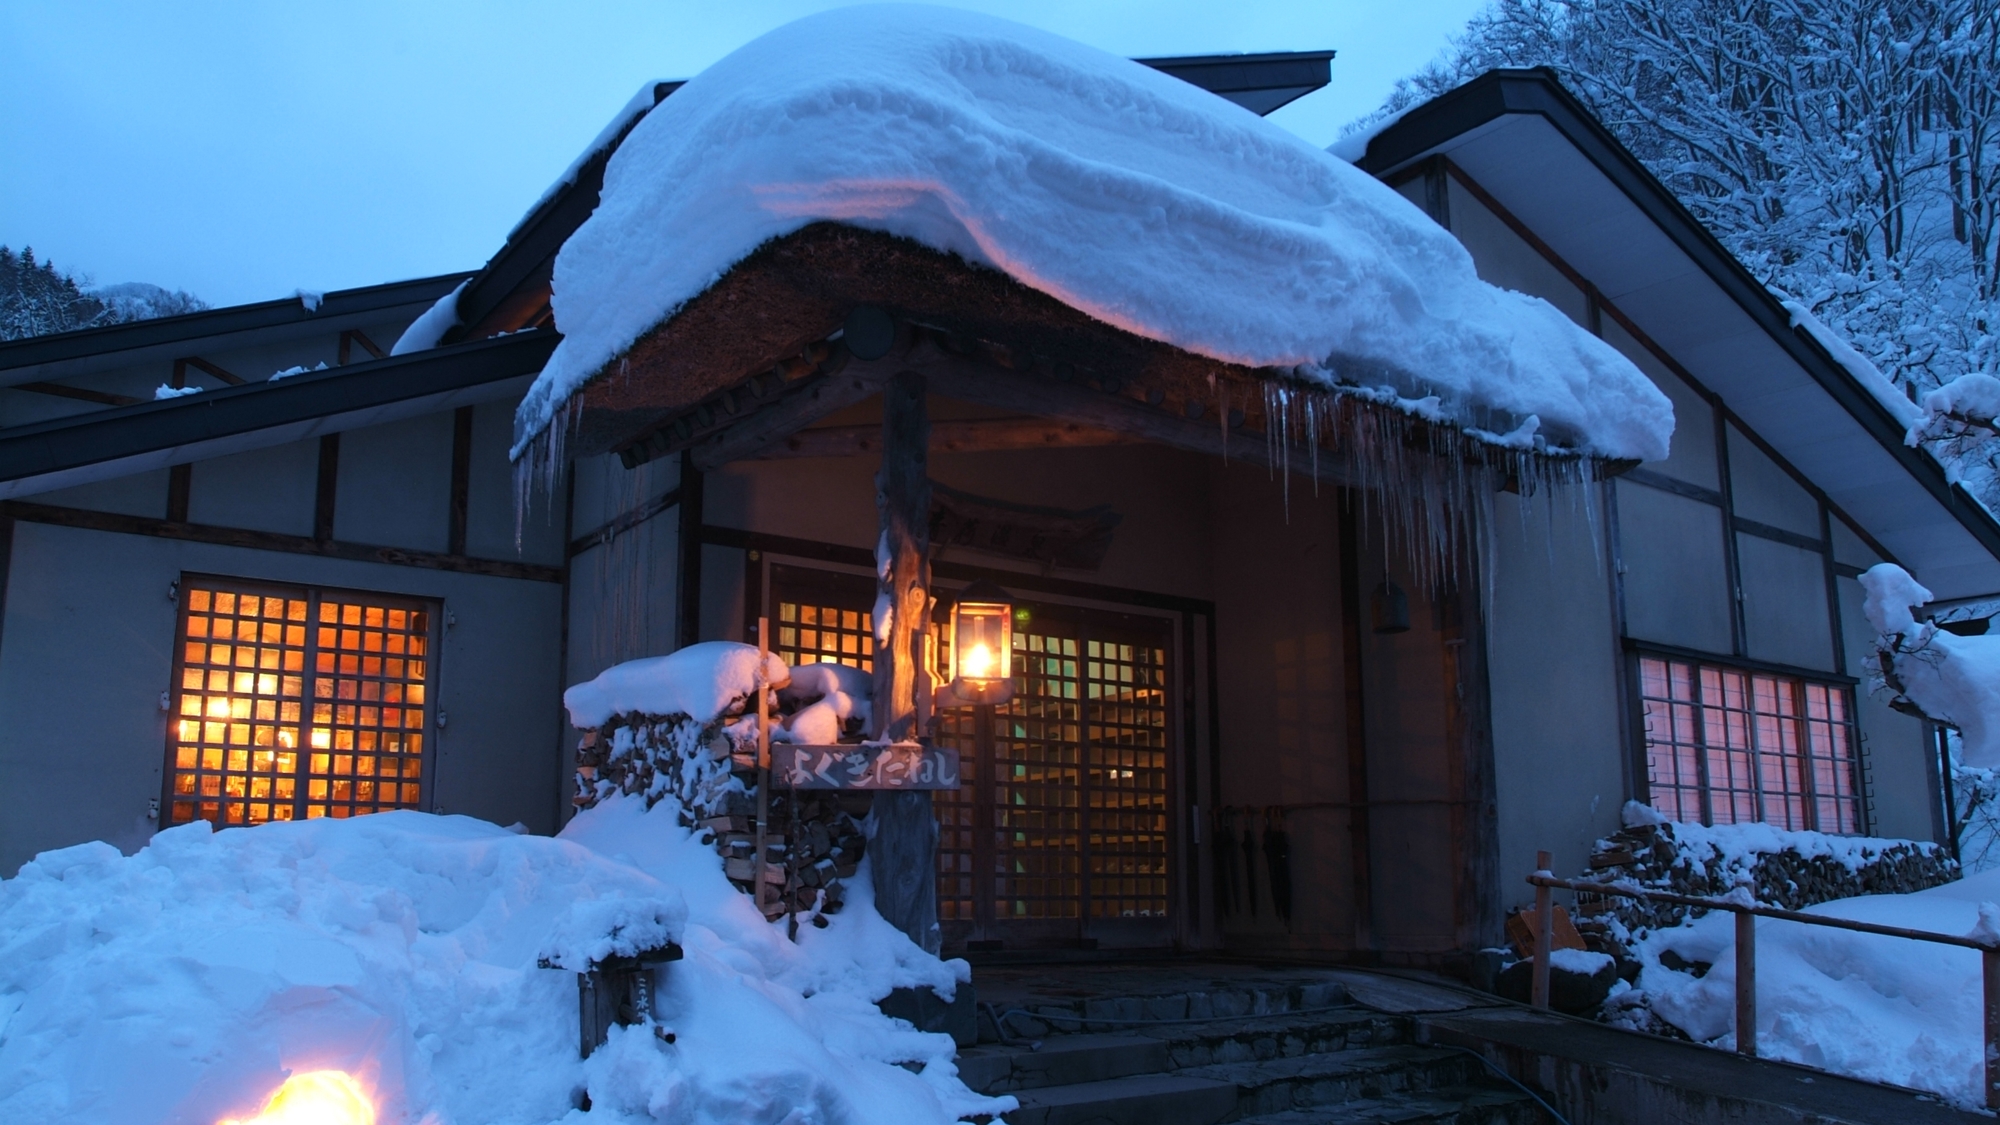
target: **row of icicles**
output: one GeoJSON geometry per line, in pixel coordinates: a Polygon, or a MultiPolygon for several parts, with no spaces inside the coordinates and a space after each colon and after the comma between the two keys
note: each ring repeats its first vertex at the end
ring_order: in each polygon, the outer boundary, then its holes
{"type": "MultiPolygon", "coordinates": [[[[1562,493],[1581,506],[1597,543],[1595,489],[1581,486],[1599,477],[1602,464],[1588,457],[1557,451],[1505,447],[1475,438],[1454,425],[1428,420],[1396,405],[1372,400],[1359,389],[1309,387],[1280,379],[1261,379],[1266,463],[1284,490],[1288,515],[1291,473],[1304,471],[1315,487],[1326,477],[1353,489],[1379,522],[1385,558],[1399,546],[1419,585],[1434,590],[1458,583],[1469,560],[1484,557],[1494,495],[1504,490],[1527,496],[1562,493]]],[[[552,497],[561,483],[568,438],[581,417],[581,391],[561,406],[514,464],[517,547],[536,496],[552,497]]],[[[1232,393],[1230,379],[1212,378],[1226,459],[1231,435],[1232,393]]]]}

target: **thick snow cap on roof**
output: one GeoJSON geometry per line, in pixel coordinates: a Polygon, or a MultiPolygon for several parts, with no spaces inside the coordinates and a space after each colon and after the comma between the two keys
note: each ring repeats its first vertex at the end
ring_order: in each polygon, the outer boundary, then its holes
{"type": "Polygon", "coordinates": [[[567,241],[555,262],[553,310],[564,339],[517,414],[516,457],[583,383],[763,243],[823,220],[896,234],[998,270],[1110,325],[1229,363],[1300,368],[1306,378],[1384,387],[1424,414],[1524,439],[1521,423],[1534,416],[1547,443],[1607,458],[1663,459],[1673,426],[1671,404],[1632,364],[1544,301],[1483,284],[1460,243],[1392,190],[1333,155],[1223,99],[1132,61],[1006,20],[944,8],[889,5],[843,8],[802,19],[759,38],[706,70],[645,116],[611,158],[598,210],[567,241]]]}

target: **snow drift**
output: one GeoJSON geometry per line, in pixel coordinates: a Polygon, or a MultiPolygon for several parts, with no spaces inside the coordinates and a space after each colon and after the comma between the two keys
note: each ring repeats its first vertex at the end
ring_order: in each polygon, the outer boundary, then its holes
{"type": "Polygon", "coordinates": [[[870,909],[864,878],[848,911],[791,943],[726,882],[712,850],[676,823],[674,805],[615,798],[577,817],[557,839],[520,835],[466,818],[403,812],[212,831],[205,822],[166,830],[131,858],[100,842],[43,854],[0,885],[0,1121],[97,1125],[200,1125],[252,1114],[288,1074],[330,1068],[354,1073],[376,1093],[382,1125],[586,1125],[597,1122],[943,1122],[1012,1105],[972,1095],[955,1077],[952,1041],[885,1018],[870,1002],[898,985],[929,985],[949,994],[965,969],[924,954],[870,909]],[[656,1014],[676,1035],[670,1046],[646,1028],[620,1029],[587,1061],[578,1060],[576,975],[536,965],[542,957],[568,964],[677,936],[687,955],[662,973],[656,1014]]]}
{"type": "Polygon", "coordinates": [[[1539,432],[1549,445],[1611,458],[1663,459],[1673,425],[1670,402],[1628,361],[1544,301],[1483,284],[1460,243],[1393,191],[1340,159],[1225,100],[1144,66],[1026,26],[974,13],[917,6],[850,7],[802,19],[752,42],[703,72],[642,118],[610,160],[599,208],[566,242],[555,263],[553,308],[564,339],[518,411],[513,453],[518,459],[583,383],[763,243],[823,220],[900,235],[995,269],[1115,327],[1226,362],[1297,369],[1310,382],[1361,387],[1393,401],[1443,400],[1425,409],[1489,434],[1539,432]]]}
{"type": "MultiPolygon", "coordinates": [[[[1984,1104],[1981,957],[1974,951],[1763,918],[1756,924],[1758,1053],[1866,1079],[1931,1090],[1969,1108],[1984,1104]]],[[[1734,1047],[1734,915],[1716,911],[1688,925],[1656,932],[1637,946],[1644,968],[1637,983],[1652,1011],[1699,1041],[1734,1047]],[[1669,950],[1688,962],[1712,964],[1702,977],[1664,967],[1659,958],[1669,950]]],[[[1966,936],[2000,921],[2000,871],[1989,871],[1918,893],[1851,898],[1808,908],[1809,913],[1966,936]]]]}
{"type": "Polygon", "coordinates": [[[1918,622],[1911,611],[1932,601],[1932,593],[1899,566],[1879,563],[1859,577],[1865,592],[1864,614],[1878,634],[1878,652],[1889,664],[1884,679],[1891,688],[1935,720],[1957,727],[1962,736],[1962,762],[1969,767],[2000,768],[2000,636],[1957,636],[1930,622],[1918,622]]]}

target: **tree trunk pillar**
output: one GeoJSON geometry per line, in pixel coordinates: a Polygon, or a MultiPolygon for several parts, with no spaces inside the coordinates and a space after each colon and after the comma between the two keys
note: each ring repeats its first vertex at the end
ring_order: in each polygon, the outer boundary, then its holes
{"type": "MultiPolygon", "coordinates": [[[[924,670],[924,650],[931,605],[928,530],[931,492],[927,469],[929,430],[924,377],[900,372],[884,388],[882,459],[876,487],[881,537],[877,546],[878,588],[872,715],[875,738],[887,742],[917,741],[929,686],[924,670]]],[[[936,896],[935,853],[938,833],[929,792],[877,790],[873,802],[874,835],[869,847],[877,908],[884,918],[929,952],[940,949],[936,896]]]]}

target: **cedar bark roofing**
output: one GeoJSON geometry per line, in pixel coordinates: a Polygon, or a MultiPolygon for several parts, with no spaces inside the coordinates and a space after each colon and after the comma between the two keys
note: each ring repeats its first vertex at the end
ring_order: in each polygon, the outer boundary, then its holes
{"type": "MultiPolygon", "coordinates": [[[[845,350],[824,345],[857,306],[884,310],[924,343],[904,361],[947,375],[935,391],[980,402],[989,384],[1008,384],[1006,406],[1044,417],[1069,419],[1205,452],[1227,450],[1225,431],[1248,432],[1250,445],[1265,445],[1271,429],[1266,394],[1277,385],[1326,396],[1319,414],[1342,457],[1324,458],[1329,472],[1345,461],[1385,454],[1384,440],[1408,451],[1491,467],[1500,478],[1616,474],[1632,462],[1545,456],[1489,446],[1458,429],[1292,380],[1286,371],[1223,362],[1113,327],[1001,273],[904,238],[820,221],[760,247],[589,379],[541,439],[559,427],[564,457],[618,452],[629,465],[688,448],[705,467],[754,453],[874,388],[839,376],[845,350]],[[826,388],[820,410],[803,401],[826,388]],[[1355,429],[1357,414],[1380,419],[1355,429]]],[[[1303,441],[1297,407],[1279,421],[1287,447],[1303,441]]]]}
{"type": "Polygon", "coordinates": [[[579,456],[629,448],[681,413],[784,362],[840,329],[851,308],[877,305],[899,319],[933,329],[960,350],[978,349],[1006,366],[1034,367],[1060,379],[1137,381],[1142,378],[1204,387],[1210,372],[1226,372],[1243,381],[1256,378],[1251,370],[1208,359],[1113,328],[1001,273],[903,238],[822,221],[765,244],[646,335],[584,385],[578,396],[582,408],[567,449],[579,456]]]}

